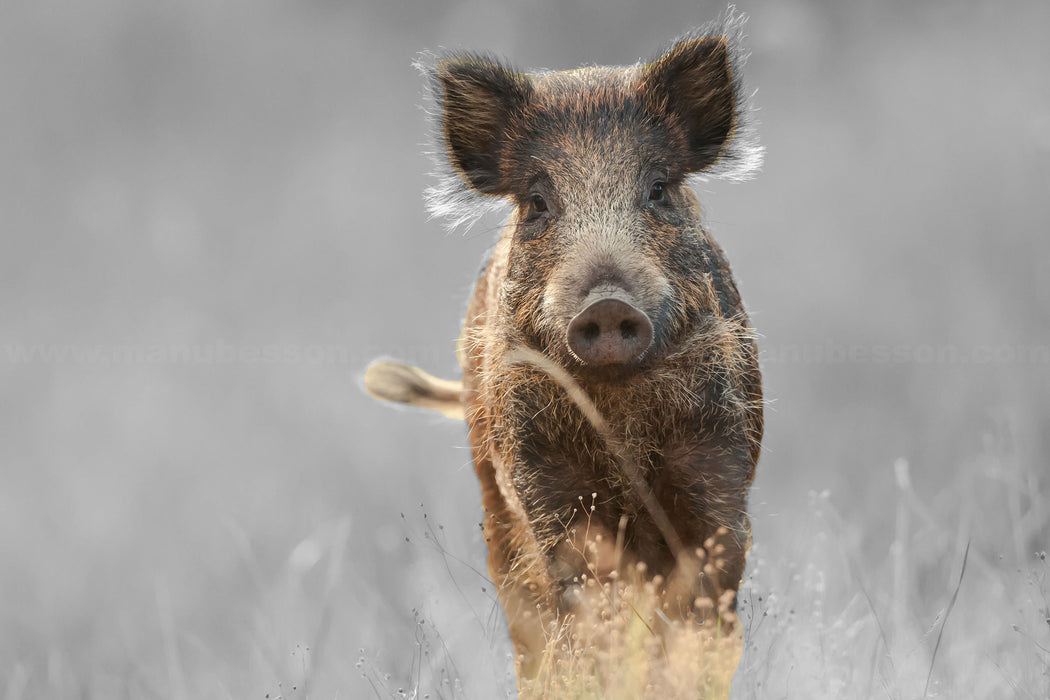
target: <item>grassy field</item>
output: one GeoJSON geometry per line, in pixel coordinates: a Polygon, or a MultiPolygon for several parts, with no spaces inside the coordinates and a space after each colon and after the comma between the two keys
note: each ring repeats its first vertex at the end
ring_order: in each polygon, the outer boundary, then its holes
{"type": "MultiPolygon", "coordinates": [[[[359,387],[368,362],[387,355],[452,378],[455,343],[471,284],[499,223],[486,220],[461,237],[427,221],[420,195],[428,182],[421,84],[410,62],[422,48],[489,48],[529,68],[633,63],[685,29],[720,15],[723,4],[574,1],[541,6],[462,0],[404,5],[331,0],[144,3],[129,0],[43,1],[0,8],[0,683],[0,698],[495,698],[515,695],[509,643],[484,563],[479,496],[462,423],[377,405],[359,387]]],[[[755,538],[740,604],[742,659],[732,682],[732,698],[1047,698],[1050,687],[1049,569],[1043,553],[1050,549],[1050,93],[1047,3],[837,3],[763,0],[739,6],[749,14],[747,83],[755,89],[767,164],[755,182],[700,187],[707,224],[726,251],[760,339],[768,412],[763,454],[751,500],[755,538]]],[[[678,655],[668,679],[695,673],[698,653],[678,655]]],[[[640,678],[646,659],[621,669],[640,678]]]]}
{"type": "MultiPolygon", "coordinates": [[[[1050,568],[1046,551],[1030,552],[1019,563],[1010,552],[1028,547],[1034,531],[1040,538],[1048,526],[1045,500],[1029,496],[1036,475],[1004,473],[1002,462],[990,455],[973,465],[931,503],[923,502],[912,489],[907,461],[893,464],[898,495],[889,505],[894,522],[893,539],[879,558],[865,557],[858,546],[863,523],[849,523],[830,492],[810,493],[804,505],[806,515],[792,518],[790,534],[761,538],[755,546],[738,609],[743,655],[734,677],[732,669],[740,657],[737,634],[725,640],[674,630],[662,639],[640,620],[654,621],[650,607],[622,608],[581,635],[587,643],[561,648],[563,659],[547,677],[544,697],[892,698],[1044,698],[1050,690],[1050,568]],[[973,516],[987,506],[1023,503],[1002,530],[978,532],[973,516]]],[[[436,650],[440,665],[418,668],[416,678],[387,676],[379,659],[362,656],[359,665],[378,697],[398,697],[402,688],[419,697],[492,697],[508,695],[509,679],[463,682],[466,651],[457,666],[444,645],[434,648],[442,630],[421,624],[416,660],[424,665],[436,650]]],[[[502,640],[500,633],[487,627],[485,636],[495,644],[502,640]]]]}

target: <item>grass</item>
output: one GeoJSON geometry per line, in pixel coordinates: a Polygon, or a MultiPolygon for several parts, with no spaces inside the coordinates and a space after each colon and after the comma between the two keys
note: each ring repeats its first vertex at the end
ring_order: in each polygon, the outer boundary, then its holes
{"type": "Polygon", "coordinates": [[[542,671],[538,679],[523,686],[521,696],[543,698],[640,698],[690,697],[723,698],[728,696],[731,680],[742,651],[742,639],[739,629],[725,631],[716,623],[704,628],[695,619],[670,620],[661,608],[662,597],[653,583],[606,583],[601,587],[591,578],[585,584],[584,602],[577,613],[565,619],[548,640],[542,671]]]}
{"type": "MultiPolygon", "coordinates": [[[[705,550],[696,550],[695,568],[678,571],[677,581],[664,581],[661,576],[648,577],[643,562],[633,566],[620,565],[605,581],[598,574],[599,553],[604,549],[601,535],[591,536],[591,519],[596,507],[593,501],[586,513],[582,540],[574,529],[568,533],[568,543],[584,542],[582,549],[572,543],[589,570],[575,581],[577,601],[573,611],[551,625],[537,678],[518,683],[521,697],[552,698],[641,698],[692,697],[727,698],[731,680],[742,651],[742,639],[736,614],[729,609],[734,593],[718,591],[716,569],[723,567],[717,558],[725,549],[716,540],[728,533],[722,528],[704,544],[712,558],[709,562],[705,550]],[[710,597],[690,598],[705,576],[715,588],[710,597]],[[689,599],[682,600],[682,592],[690,593],[689,599]]],[[[621,518],[621,531],[614,548],[615,562],[623,561],[622,530],[627,521],[621,518]]]]}
{"type": "MultiPolygon", "coordinates": [[[[959,504],[1010,500],[1009,489],[1037,478],[1029,473],[1017,481],[983,468],[979,459],[929,505],[914,492],[905,461],[893,466],[898,495],[891,543],[880,560],[862,556],[858,534],[865,524],[851,521],[838,509],[830,492],[812,493],[792,522],[794,529],[772,542],[757,539],[739,601],[739,625],[728,635],[677,625],[660,625],[653,586],[584,584],[592,602],[579,617],[566,619],[549,641],[547,673],[521,697],[582,698],[660,697],[767,698],[1046,698],[1050,693],[1050,569],[1045,551],[1032,549],[1018,562],[1009,552],[1044,537],[1050,524],[1038,493],[1022,497],[1010,529],[981,532],[959,504]]],[[[491,697],[491,689],[464,684],[451,693],[412,685],[408,697],[491,697]]],[[[399,697],[389,685],[376,684],[376,697],[399,697]]],[[[1002,524],[986,512],[983,524],[1002,524]]]]}
{"type": "MultiPolygon", "coordinates": [[[[1010,541],[993,541],[964,520],[949,524],[921,502],[911,490],[905,466],[897,464],[899,498],[894,538],[884,559],[864,563],[850,539],[858,524],[849,524],[828,493],[812,494],[807,510],[811,512],[811,533],[789,556],[772,559],[759,550],[746,583],[741,609],[746,641],[744,659],[734,681],[734,698],[831,698],[1046,697],[1050,689],[1050,659],[1045,642],[1050,636],[1047,594],[1050,589],[1045,553],[1032,551],[1022,562],[1009,560],[1010,541]]],[[[963,474],[942,503],[965,501],[957,492],[974,487],[973,474],[963,474]]],[[[1031,497],[1030,507],[1041,510],[1039,497],[1031,497]]],[[[1044,510],[1040,530],[1047,532],[1044,510]]]]}
{"type": "MultiPolygon", "coordinates": [[[[623,581],[617,592],[587,581],[588,594],[601,600],[551,635],[549,671],[537,689],[554,698],[698,697],[743,699],[958,698],[1046,698],[1050,692],[1050,574],[1046,475],[991,448],[961,466],[939,490],[923,498],[913,486],[913,467],[903,460],[862,478],[863,487],[884,480],[894,484],[895,496],[882,505],[884,530],[857,515],[857,495],[815,492],[780,515],[766,513],[761,486],[755,491],[756,533],[732,634],[716,635],[662,622],[650,588],[623,581]]],[[[394,519],[402,532],[389,554],[360,556],[355,549],[364,540],[383,540],[382,527],[365,531],[345,517],[322,518],[316,527],[287,536],[251,537],[234,526],[214,534],[233,582],[216,587],[214,575],[188,605],[185,584],[173,577],[155,579],[142,603],[124,602],[124,612],[104,617],[106,599],[96,591],[98,628],[33,647],[25,628],[6,625],[3,642],[20,646],[0,670],[0,698],[248,698],[292,700],[346,698],[514,698],[511,656],[501,612],[483,570],[484,549],[471,512],[444,509],[437,518],[427,507],[394,519]]],[[[190,574],[206,576],[215,565],[196,570],[187,564],[190,574]]]]}

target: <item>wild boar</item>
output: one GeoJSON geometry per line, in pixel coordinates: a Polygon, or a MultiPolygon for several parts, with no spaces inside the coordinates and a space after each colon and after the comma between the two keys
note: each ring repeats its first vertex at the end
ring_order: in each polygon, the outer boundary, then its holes
{"type": "Polygon", "coordinates": [[[447,55],[425,62],[446,171],[428,196],[432,211],[462,223],[491,199],[508,201],[513,210],[470,301],[458,351],[463,374],[462,385],[435,379],[417,369],[390,363],[372,365],[365,383],[374,396],[465,415],[482,495],[489,570],[505,610],[522,677],[535,673],[544,642],[544,625],[575,606],[581,575],[605,577],[629,564],[644,563],[646,574],[686,588],[684,601],[729,594],[729,605],[741,579],[750,538],[747,499],[759,455],[763,426],[762,393],[754,335],[723,251],[701,224],[701,209],[689,183],[694,178],[746,179],[762,163],[740,74],[740,18],[729,15],[721,24],[682,37],[654,61],[623,67],[589,67],[563,72],[522,73],[481,54],[447,55]],[[584,517],[588,541],[580,541],[584,517]]]}

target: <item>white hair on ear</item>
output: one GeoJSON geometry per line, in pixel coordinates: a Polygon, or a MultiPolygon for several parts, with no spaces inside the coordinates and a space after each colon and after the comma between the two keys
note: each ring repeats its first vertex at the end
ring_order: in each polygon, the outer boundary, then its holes
{"type": "Polygon", "coordinates": [[[500,66],[500,61],[489,56],[474,53],[464,54],[422,52],[412,64],[425,78],[424,110],[431,125],[430,144],[426,152],[435,167],[430,173],[436,182],[424,190],[424,201],[431,219],[441,218],[449,231],[463,227],[465,232],[485,214],[494,212],[507,211],[511,208],[511,203],[501,196],[483,194],[469,187],[451,163],[444,138],[443,127],[444,114],[442,85],[438,76],[437,65],[442,58],[469,56],[500,66]]]}
{"type": "Polygon", "coordinates": [[[734,5],[729,5],[722,17],[676,40],[674,44],[690,39],[706,36],[726,36],[736,112],[735,126],[731,140],[718,160],[704,170],[690,175],[686,178],[692,182],[701,182],[719,179],[742,181],[753,178],[762,167],[766,148],[760,144],[757,131],[758,122],[754,115],[753,97],[755,92],[747,93],[743,83],[743,67],[749,55],[743,48],[744,26],[748,18],[746,14],[737,11],[734,5]]]}

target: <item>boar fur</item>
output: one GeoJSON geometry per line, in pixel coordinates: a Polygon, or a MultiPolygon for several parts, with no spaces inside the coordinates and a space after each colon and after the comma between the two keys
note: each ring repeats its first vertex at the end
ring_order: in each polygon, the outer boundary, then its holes
{"type": "Polygon", "coordinates": [[[458,352],[463,374],[461,386],[391,362],[371,367],[365,385],[378,398],[422,405],[465,417],[482,495],[489,570],[507,617],[521,679],[536,673],[548,625],[573,608],[581,575],[608,577],[617,569],[642,562],[648,575],[685,586],[685,603],[739,588],[751,535],[746,502],[759,454],[763,425],[761,382],[753,333],[723,251],[701,224],[701,210],[689,182],[710,177],[748,179],[762,163],[740,74],[740,17],[730,11],[721,22],[681,38],[653,61],[625,67],[589,67],[563,72],[522,73],[489,56],[468,53],[430,57],[421,64],[431,88],[443,170],[427,197],[431,211],[458,225],[494,202],[508,202],[513,210],[469,303],[458,352]],[[571,337],[573,321],[602,301],[631,343],[614,335],[595,351],[584,334],[571,337]],[[706,552],[715,576],[694,576],[706,552]],[[586,518],[589,542],[580,542],[578,526],[586,518]],[[718,557],[707,551],[717,539],[718,557]]]}

